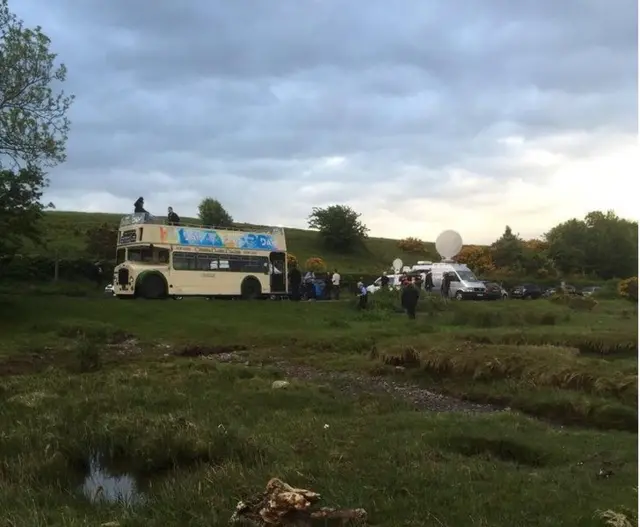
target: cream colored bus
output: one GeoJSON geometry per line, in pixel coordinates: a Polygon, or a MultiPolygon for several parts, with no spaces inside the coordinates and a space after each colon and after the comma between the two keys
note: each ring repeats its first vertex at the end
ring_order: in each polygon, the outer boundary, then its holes
{"type": "Polygon", "coordinates": [[[237,297],[252,299],[287,295],[287,262],[284,230],[280,228],[242,230],[229,228],[204,228],[200,226],[180,225],[167,225],[163,220],[141,213],[125,216],[120,222],[114,278],[114,294],[120,298],[144,298],[149,299],[178,298],[190,296],[215,297],[237,297]]]}

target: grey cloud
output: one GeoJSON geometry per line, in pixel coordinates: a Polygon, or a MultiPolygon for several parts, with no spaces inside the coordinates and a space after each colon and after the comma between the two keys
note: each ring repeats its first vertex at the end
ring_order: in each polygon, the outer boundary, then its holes
{"type": "MultiPolygon", "coordinates": [[[[140,194],[157,180],[163,189],[210,187],[212,181],[232,181],[226,188],[245,188],[265,180],[275,186],[290,180],[294,189],[319,176],[351,185],[340,191],[330,187],[316,199],[343,201],[364,184],[393,177],[427,189],[431,196],[447,195],[446,169],[471,166],[486,177],[503,178],[513,175],[508,163],[496,161],[507,150],[495,140],[508,134],[534,139],[551,134],[589,132],[635,133],[637,129],[637,4],[630,0],[519,0],[420,2],[313,0],[247,0],[127,2],[22,0],[16,9],[29,24],[42,24],[69,68],[69,90],[76,94],[68,162],[52,172],[53,189],[102,189],[119,196],[140,194]],[[345,156],[349,161],[344,167],[318,171],[324,157],[345,156]]],[[[570,149],[574,155],[593,147],[593,141],[588,138],[570,149]]],[[[521,177],[542,178],[540,169],[519,167],[521,177]]],[[[230,202],[247,207],[244,195],[228,195],[230,202]]]]}

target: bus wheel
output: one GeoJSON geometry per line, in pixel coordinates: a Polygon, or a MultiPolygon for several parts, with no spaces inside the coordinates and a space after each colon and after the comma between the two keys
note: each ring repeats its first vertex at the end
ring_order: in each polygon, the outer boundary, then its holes
{"type": "Polygon", "coordinates": [[[140,297],[147,299],[161,299],[166,297],[167,291],[166,285],[163,278],[155,273],[144,277],[139,287],[140,289],[140,297]]]}
{"type": "Polygon", "coordinates": [[[261,286],[259,282],[256,278],[252,277],[247,277],[243,282],[241,288],[241,295],[244,300],[253,300],[257,299],[262,295],[261,286]]]}

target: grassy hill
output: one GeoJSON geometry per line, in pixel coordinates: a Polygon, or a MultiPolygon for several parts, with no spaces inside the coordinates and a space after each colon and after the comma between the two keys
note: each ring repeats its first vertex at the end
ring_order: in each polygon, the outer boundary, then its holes
{"type": "MultiPolygon", "coordinates": [[[[292,228],[286,228],[286,234],[288,250],[296,256],[301,263],[310,257],[322,257],[331,268],[336,267],[345,273],[376,273],[388,268],[395,258],[401,258],[405,264],[412,264],[421,259],[428,259],[436,256],[434,243],[427,243],[425,255],[408,254],[398,249],[397,240],[372,237],[366,240],[364,248],[351,254],[337,253],[326,250],[319,241],[318,232],[292,228]]],[[[85,252],[86,231],[106,223],[117,226],[123,214],[51,211],[46,213],[43,225],[43,238],[47,244],[40,246],[28,242],[23,253],[50,255],[57,253],[62,258],[76,258],[89,257],[85,252]]],[[[191,218],[182,218],[185,223],[199,224],[199,220],[191,218]]],[[[236,225],[246,227],[245,223],[236,225]]]]}

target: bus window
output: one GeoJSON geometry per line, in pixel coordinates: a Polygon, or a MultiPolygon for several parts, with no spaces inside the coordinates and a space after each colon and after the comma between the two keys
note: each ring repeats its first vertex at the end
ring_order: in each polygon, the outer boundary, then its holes
{"type": "Polygon", "coordinates": [[[169,262],[169,255],[170,253],[168,249],[158,248],[155,251],[155,258],[158,263],[164,264],[168,264],[169,262]]]}
{"type": "Polygon", "coordinates": [[[196,255],[192,253],[173,252],[173,268],[176,270],[196,270],[196,255]]]}
{"type": "Polygon", "coordinates": [[[268,258],[259,256],[237,255],[229,255],[229,269],[233,272],[256,273],[264,273],[265,269],[265,266],[268,266],[268,258]]]}
{"type": "Polygon", "coordinates": [[[126,258],[126,249],[122,248],[117,250],[116,259],[116,265],[120,264],[124,262],[126,258]]]}
{"type": "Polygon", "coordinates": [[[196,254],[196,269],[206,271],[213,270],[217,270],[218,266],[218,256],[214,254],[196,254]]]}

